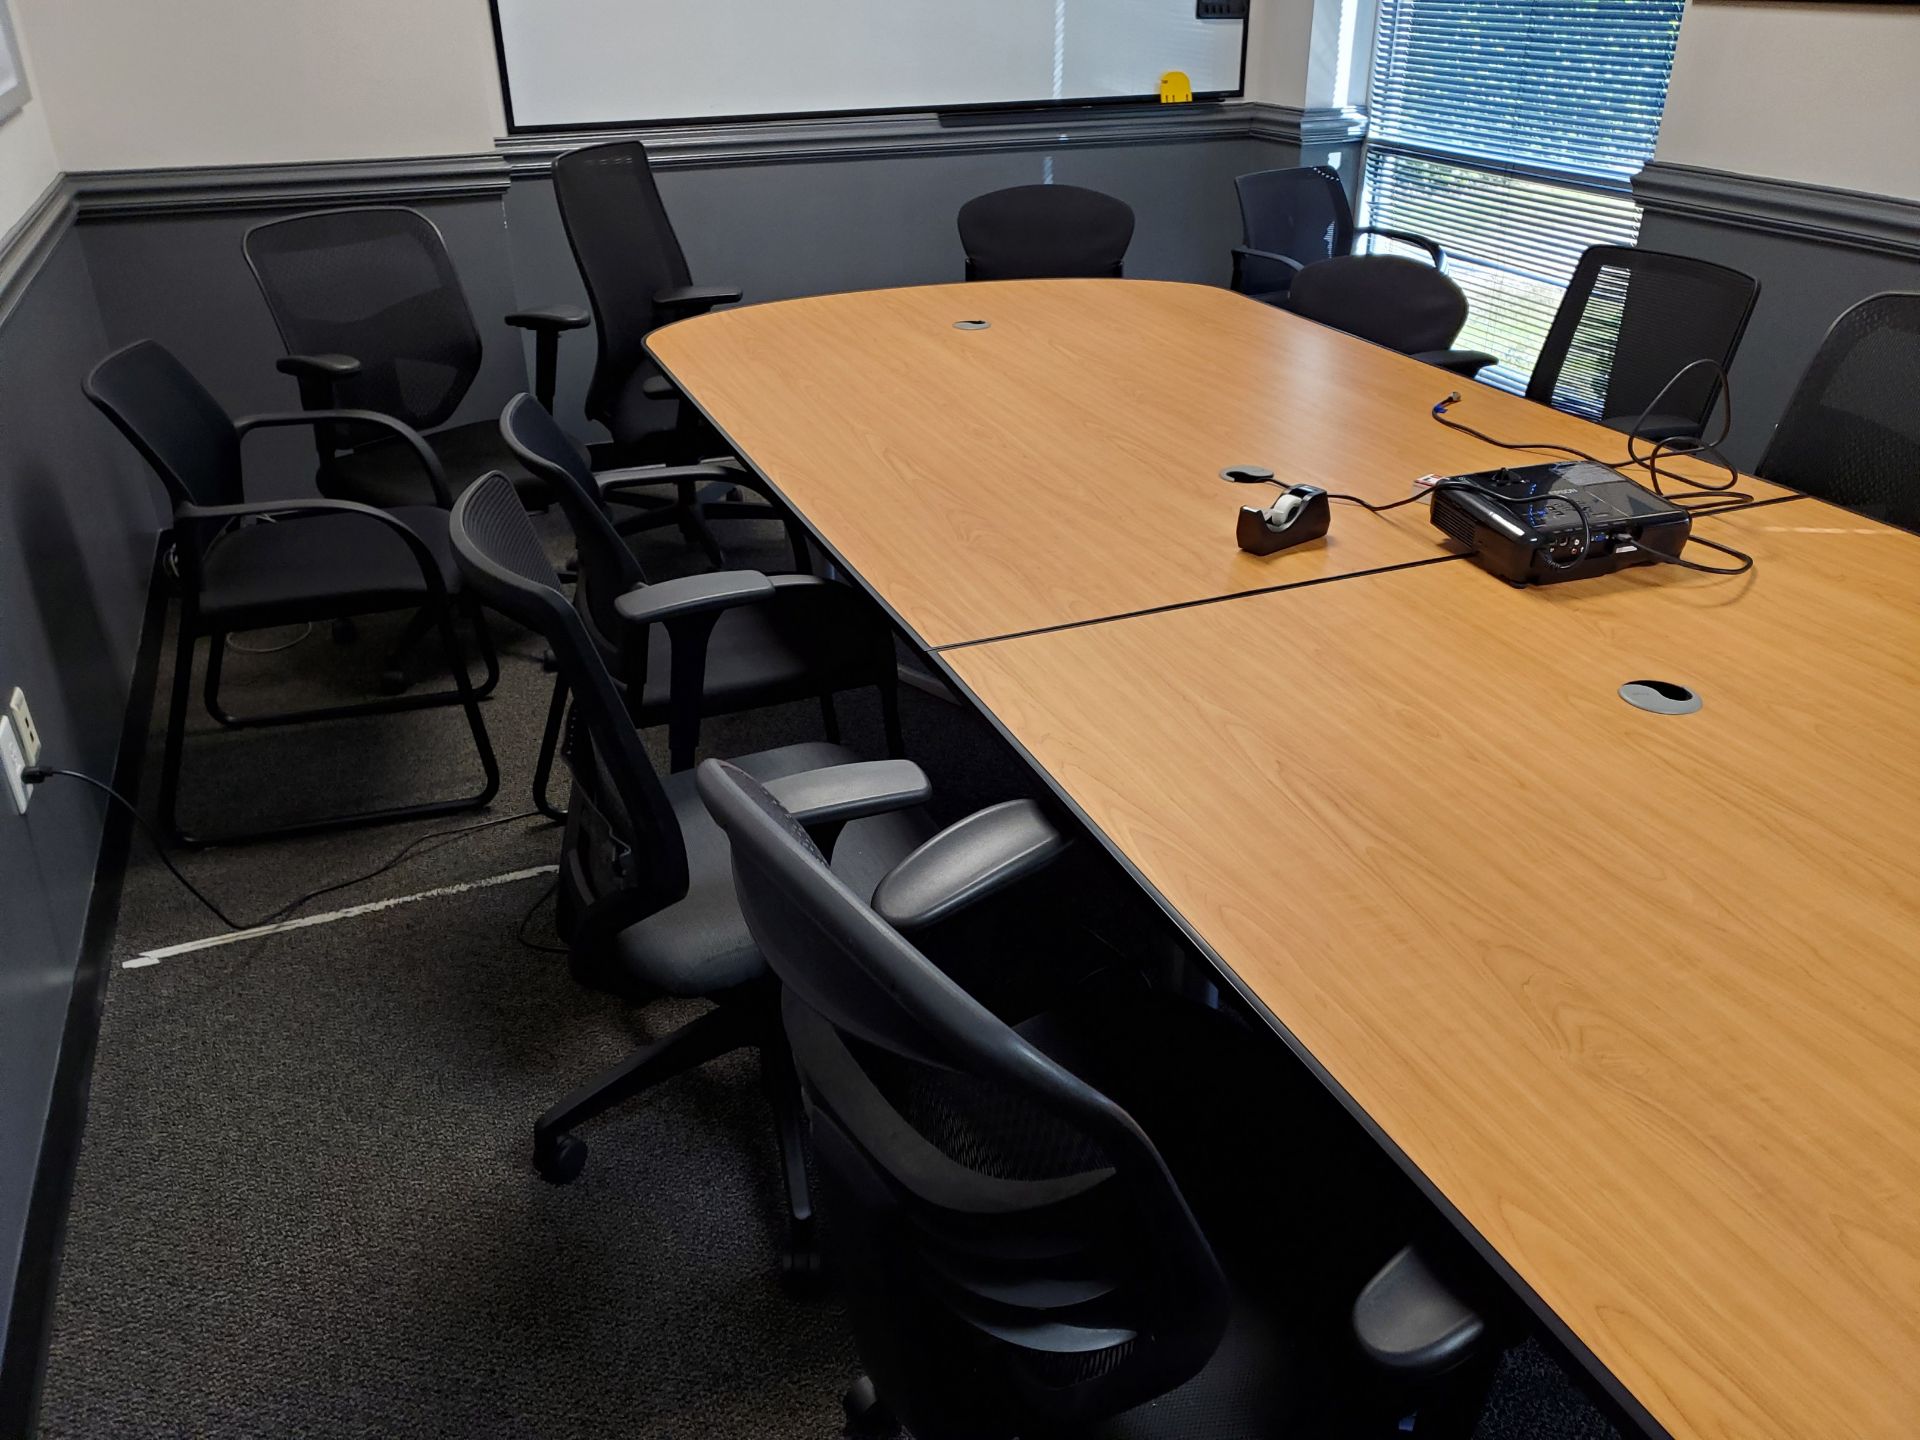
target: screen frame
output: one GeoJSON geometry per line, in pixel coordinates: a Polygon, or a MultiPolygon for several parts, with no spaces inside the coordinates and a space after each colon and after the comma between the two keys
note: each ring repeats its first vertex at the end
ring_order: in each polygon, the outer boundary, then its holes
{"type": "MultiPolygon", "coordinates": [[[[877,107],[864,107],[663,118],[533,124],[520,123],[515,116],[512,88],[499,0],[487,0],[508,137],[676,129],[920,114],[981,116],[997,112],[1010,115],[1159,105],[1158,92],[1133,95],[877,107]]],[[[1238,87],[1231,90],[1195,91],[1192,103],[1218,102],[1245,97],[1252,25],[1250,17],[1241,19],[1242,33],[1238,87]]],[[[0,0],[1,15],[7,0],[0,0]]]]}

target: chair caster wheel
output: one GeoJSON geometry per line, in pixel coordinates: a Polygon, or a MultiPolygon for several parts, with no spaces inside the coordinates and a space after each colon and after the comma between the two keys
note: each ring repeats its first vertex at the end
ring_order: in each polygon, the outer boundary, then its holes
{"type": "Polygon", "coordinates": [[[588,1154],[588,1148],[584,1142],[569,1134],[561,1134],[546,1140],[536,1139],[534,1158],[535,1168],[542,1178],[555,1185],[566,1185],[578,1178],[584,1168],[588,1154]]]}
{"type": "Polygon", "coordinates": [[[789,1293],[797,1297],[808,1297],[817,1295],[825,1289],[826,1270],[823,1258],[818,1248],[810,1241],[790,1246],[781,1257],[782,1281],[789,1293]]]}
{"type": "Polygon", "coordinates": [[[358,639],[359,632],[356,623],[350,619],[339,619],[332,622],[331,629],[331,638],[335,644],[344,645],[352,643],[358,639]]]}
{"type": "Polygon", "coordinates": [[[861,1376],[846,1393],[842,1401],[846,1422],[843,1434],[847,1440],[897,1440],[901,1433],[899,1424],[881,1402],[870,1377],[861,1376]]]}

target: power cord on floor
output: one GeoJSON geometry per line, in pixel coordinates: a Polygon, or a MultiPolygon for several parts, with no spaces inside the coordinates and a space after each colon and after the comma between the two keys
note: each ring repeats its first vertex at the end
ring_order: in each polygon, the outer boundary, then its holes
{"type": "Polygon", "coordinates": [[[529,938],[527,931],[535,916],[557,892],[560,883],[557,876],[541,893],[525,913],[516,932],[516,940],[524,947],[542,953],[564,955],[571,955],[569,947],[547,945],[529,938]]]}
{"type": "Polygon", "coordinates": [[[435,840],[451,840],[528,819],[546,820],[539,811],[528,811],[416,837],[379,866],[371,871],[309,891],[268,915],[247,923],[235,919],[201,890],[176,866],[160,837],[135,805],[110,785],[82,772],[48,767],[29,767],[21,773],[24,784],[36,785],[55,777],[75,779],[105,794],[131,817],[162,863],[179,885],[225,926],[237,932],[278,924],[315,899],[374,880],[399,866],[423,845],[435,840]]]}

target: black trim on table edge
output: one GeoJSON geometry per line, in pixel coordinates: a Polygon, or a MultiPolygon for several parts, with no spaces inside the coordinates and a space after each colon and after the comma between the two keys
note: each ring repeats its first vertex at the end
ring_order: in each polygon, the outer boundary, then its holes
{"type": "Polygon", "coordinates": [[[1476,1253],[1489,1270],[1533,1315],[1553,1354],[1584,1386],[1619,1429],[1655,1440],[1674,1440],[1670,1433],[1617,1378],[1333,1076],[1124,854],[957,674],[940,651],[926,646],[891,606],[792,503],[648,344],[647,352],[685,400],[694,407],[736,455],[805,528],[815,544],[882,609],[897,630],[1042,781],[1083,830],[1163,912],[1209,966],[1275,1034],[1476,1253]]]}
{"type": "MultiPolygon", "coordinates": [[[[61,1254],[87,1110],[114,933],[132,837],[132,820],[120,806],[107,806],[95,870],[34,1180],[0,1365],[0,1435],[25,1437],[33,1435],[51,1337],[61,1254]]],[[[114,788],[136,796],[146,751],[169,596],[163,563],[171,537],[164,531],[157,538],[138,647],[114,767],[114,788]]]]}

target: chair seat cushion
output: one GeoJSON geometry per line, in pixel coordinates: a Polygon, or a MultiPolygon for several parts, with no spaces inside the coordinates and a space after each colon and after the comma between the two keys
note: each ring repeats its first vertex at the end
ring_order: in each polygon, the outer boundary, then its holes
{"type": "MultiPolygon", "coordinates": [[[[378,440],[335,458],[332,479],[322,486],[331,494],[389,508],[432,501],[431,484],[413,450],[399,439],[378,440]]],[[[424,437],[443,467],[451,496],[455,498],[482,476],[496,470],[505,474],[530,507],[544,507],[549,501],[547,486],[523,466],[501,437],[498,421],[489,419],[434,431],[424,437]]]]}
{"type": "MultiPolygon", "coordinates": [[[[837,585],[781,588],[771,602],[724,611],[710,636],[701,713],[710,716],[816,696],[824,691],[869,682],[877,664],[892,657],[876,642],[875,618],[862,597],[848,586],[837,585]]],[[[644,728],[667,723],[671,690],[671,647],[664,627],[655,626],[648,646],[647,673],[636,719],[644,728]]]]}
{"type": "MultiPolygon", "coordinates": [[[[752,940],[735,894],[729,844],[696,793],[694,771],[665,776],[663,785],[681,828],[688,864],[689,890],[681,901],[624,930],[612,944],[614,967],[640,993],[695,997],[715,995],[753,981],[764,973],[764,962],[752,940]]],[[[918,810],[860,820],[847,826],[833,848],[833,871],[856,893],[868,898],[886,872],[931,833],[932,825],[918,810]]],[[[818,741],[735,758],[731,762],[762,782],[862,759],[848,747],[818,741]]]]}
{"type": "MultiPolygon", "coordinates": [[[[420,604],[429,591],[414,552],[390,527],[375,518],[353,514],[315,514],[241,526],[224,533],[203,556],[199,606],[202,617],[238,629],[408,608],[420,604]]],[[[459,593],[460,583],[449,539],[449,513],[434,506],[402,507],[389,512],[419,535],[433,554],[449,594],[459,593]]]]}

